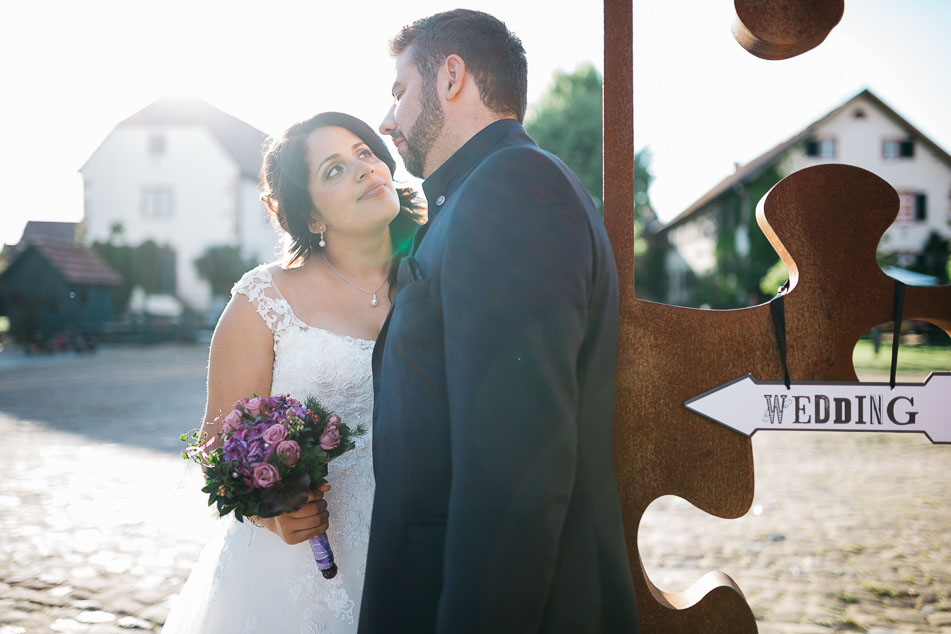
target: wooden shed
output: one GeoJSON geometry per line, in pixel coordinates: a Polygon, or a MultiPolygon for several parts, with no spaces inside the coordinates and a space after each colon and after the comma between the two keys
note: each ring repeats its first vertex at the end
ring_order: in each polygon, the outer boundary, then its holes
{"type": "Polygon", "coordinates": [[[0,274],[0,314],[9,317],[11,333],[18,342],[32,341],[69,329],[77,333],[95,333],[100,331],[106,323],[114,319],[113,288],[121,283],[121,276],[94,252],[88,249],[60,243],[36,243],[28,246],[18,254],[0,274]]]}

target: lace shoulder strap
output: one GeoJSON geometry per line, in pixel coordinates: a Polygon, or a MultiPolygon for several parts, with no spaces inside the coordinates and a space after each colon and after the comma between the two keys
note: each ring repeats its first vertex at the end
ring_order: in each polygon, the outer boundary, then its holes
{"type": "Polygon", "coordinates": [[[277,336],[293,325],[295,317],[289,304],[280,293],[274,283],[269,264],[263,264],[245,273],[232,289],[232,298],[239,293],[246,296],[270,330],[277,336]]]}

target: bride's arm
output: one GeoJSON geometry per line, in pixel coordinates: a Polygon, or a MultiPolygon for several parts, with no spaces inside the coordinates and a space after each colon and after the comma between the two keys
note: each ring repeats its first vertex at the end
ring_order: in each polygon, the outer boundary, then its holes
{"type": "MultiPolygon", "coordinates": [[[[227,414],[236,400],[256,394],[262,396],[270,395],[272,372],[274,359],[272,334],[245,295],[235,294],[229,302],[216,327],[210,347],[207,386],[207,397],[203,428],[210,439],[215,437],[223,414],[227,414]]],[[[309,502],[298,511],[273,518],[256,520],[290,544],[300,543],[325,532],[327,528],[326,502],[322,498],[324,489],[311,492],[309,502]]]]}
{"type": "Polygon", "coordinates": [[[231,411],[234,402],[242,398],[249,398],[254,394],[261,396],[270,395],[273,360],[273,335],[244,295],[236,294],[229,302],[219,320],[212,338],[209,357],[206,406],[203,429],[211,438],[217,433],[221,417],[231,411]]]}

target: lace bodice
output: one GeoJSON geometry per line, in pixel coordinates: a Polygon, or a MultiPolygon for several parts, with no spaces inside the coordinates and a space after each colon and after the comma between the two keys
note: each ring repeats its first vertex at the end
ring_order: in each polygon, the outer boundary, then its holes
{"type": "Polygon", "coordinates": [[[373,397],[371,359],[374,342],[337,334],[308,324],[299,319],[274,282],[269,265],[262,265],[246,273],[234,286],[231,294],[248,298],[273,335],[274,362],[270,395],[287,394],[302,401],[312,395],[350,426],[365,425],[368,433],[356,439],[356,448],[330,463],[328,478],[332,488],[326,495],[330,520],[328,535],[340,571],[332,581],[321,578],[307,542],[290,547],[266,529],[226,518],[220,535],[207,547],[181,594],[182,607],[174,606],[164,631],[177,633],[253,633],[262,631],[341,634],[356,632],[365,568],[373,494],[371,421],[373,397]]]}

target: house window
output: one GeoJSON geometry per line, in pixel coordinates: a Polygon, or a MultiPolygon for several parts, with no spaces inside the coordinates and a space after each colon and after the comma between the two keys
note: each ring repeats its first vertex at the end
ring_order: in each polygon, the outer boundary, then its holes
{"type": "Polygon", "coordinates": [[[171,189],[166,187],[153,187],[143,189],[143,215],[153,218],[166,218],[171,216],[173,212],[173,193],[171,189]]]}
{"type": "Polygon", "coordinates": [[[860,108],[858,108],[853,112],[853,117],[856,119],[865,119],[867,116],[864,110],[860,108]]]}
{"type": "Polygon", "coordinates": [[[149,153],[154,156],[162,155],[165,151],[166,147],[166,140],[164,135],[157,134],[151,136],[149,140],[149,153]]]}
{"type": "Polygon", "coordinates": [[[833,159],[836,155],[836,140],[832,138],[824,138],[820,139],[813,139],[806,142],[805,151],[807,156],[828,159],[833,159]]]}
{"type": "Polygon", "coordinates": [[[884,139],[882,143],[882,155],[884,159],[889,159],[914,158],[914,141],[910,139],[884,139]]]}
{"type": "Polygon", "coordinates": [[[920,192],[908,191],[899,191],[899,197],[900,205],[898,215],[895,222],[900,223],[923,222],[927,220],[927,199],[926,194],[920,192]]]}

